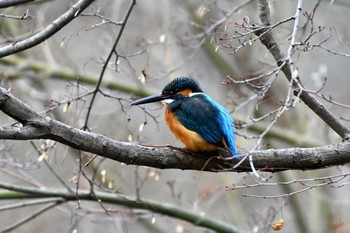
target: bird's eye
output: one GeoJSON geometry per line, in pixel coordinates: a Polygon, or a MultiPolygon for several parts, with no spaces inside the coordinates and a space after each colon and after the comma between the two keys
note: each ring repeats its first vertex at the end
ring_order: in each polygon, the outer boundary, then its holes
{"type": "Polygon", "coordinates": [[[162,93],[166,95],[172,95],[177,93],[176,89],[175,91],[163,91],[162,93]]]}

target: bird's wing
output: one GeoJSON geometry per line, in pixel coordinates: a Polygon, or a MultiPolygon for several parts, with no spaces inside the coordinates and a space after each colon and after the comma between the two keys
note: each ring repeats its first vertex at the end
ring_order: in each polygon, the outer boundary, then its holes
{"type": "Polygon", "coordinates": [[[225,122],[222,124],[220,124],[221,129],[224,135],[224,138],[223,138],[226,144],[226,145],[234,157],[239,158],[236,150],[235,141],[235,128],[233,120],[227,110],[222,106],[218,104],[217,105],[217,106],[220,110],[219,119],[220,117],[219,122],[225,122]]]}
{"type": "Polygon", "coordinates": [[[210,143],[218,146],[223,147],[223,138],[231,151],[231,145],[233,141],[233,147],[234,147],[234,133],[233,120],[227,112],[222,106],[218,104],[208,96],[202,93],[185,99],[178,104],[173,110],[179,121],[188,129],[196,132],[204,139],[210,143]],[[227,138],[228,136],[233,138],[228,141],[227,138]]]}

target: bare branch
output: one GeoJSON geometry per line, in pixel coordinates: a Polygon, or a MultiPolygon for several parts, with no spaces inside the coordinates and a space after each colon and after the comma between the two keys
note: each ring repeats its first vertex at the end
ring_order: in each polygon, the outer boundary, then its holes
{"type": "MultiPolygon", "coordinates": [[[[261,43],[268,49],[274,58],[277,63],[277,65],[281,64],[287,60],[286,64],[281,68],[284,74],[288,80],[293,82],[294,94],[296,95],[313,111],[327,124],[344,140],[350,139],[350,130],[331,112],[320,102],[308,92],[303,90],[300,83],[298,79],[293,78],[293,72],[290,62],[280,48],[272,33],[273,32],[266,32],[265,26],[267,26],[271,24],[269,5],[267,0],[259,0],[259,15],[261,23],[263,27],[259,30],[255,32],[260,39],[261,43]]],[[[297,9],[297,13],[301,10],[297,9]]]]}
{"type": "MultiPolygon", "coordinates": [[[[26,70],[29,70],[37,75],[44,73],[48,79],[55,79],[76,82],[78,79],[80,83],[91,85],[95,85],[98,81],[98,77],[94,74],[90,73],[79,73],[74,70],[66,68],[62,66],[58,66],[52,67],[46,63],[38,61],[31,61],[22,58],[18,56],[13,55],[2,59],[0,59],[0,65],[11,67],[10,71],[11,70],[15,70],[15,72],[11,72],[2,71],[9,79],[15,79],[24,75],[26,75],[26,70]]],[[[147,96],[155,93],[156,90],[147,89],[120,82],[116,82],[115,80],[111,81],[107,78],[102,81],[101,86],[113,90],[118,90],[129,94],[133,94],[136,96],[147,96]]],[[[102,92],[99,93],[103,94],[102,92]]]]}
{"type": "Polygon", "coordinates": [[[32,19],[32,17],[29,13],[29,12],[28,8],[21,16],[17,16],[2,14],[0,14],[0,17],[12,19],[21,20],[28,20],[32,19]]]}
{"type": "Polygon", "coordinates": [[[56,206],[61,204],[64,201],[58,200],[54,202],[49,204],[48,204],[45,206],[27,216],[22,219],[21,219],[9,226],[3,229],[1,229],[1,232],[5,233],[10,232],[15,229],[24,224],[30,221],[38,216],[42,214],[48,210],[56,206]]]}
{"type": "Polygon", "coordinates": [[[88,107],[88,110],[83,128],[88,130],[88,123],[90,115],[92,108],[93,105],[98,92],[100,92],[100,87],[106,70],[109,62],[114,54],[117,54],[116,49],[124,30],[124,29],[133,9],[136,4],[136,0],[131,0],[130,4],[127,11],[121,24],[121,27],[119,31],[116,39],[109,53],[107,58],[104,62],[99,78],[92,95],[92,98],[88,107]]]}
{"type": "Polygon", "coordinates": [[[325,176],[324,177],[297,179],[293,179],[289,181],[280,182],[266,182],[258,180],[254,180],[254,183],[250,184],[241,185],[237,185],[233,184],[231,187],[227,187],[227,190],[247,189],[255,187],[270,186],[286,186],[295,184],[299,184],[303,188],[300,188],[295,191],[288,193],[269,195],[261,195],[243,194],[243,196],[247,197],[262,198],[266,199],[290,197],[309,190],[326,186],[340,187],[348,184],[344,183],[337,186],[336,184],[350,176],[350,173],[341,173],[341,174],[325,176]]]}
{"type": "Polygon", "coordinates": [[[80,0],[70,8],[63,14],[42,30],[30,37],[26,39],[9,44],[0,48],[0,58],[28,49],[44,41],[56,33],[65,26],[69,23],[75,18],[85,9],[92,3],[96,0],[80,0]]]}
{"type": "MultiPolygon", "coordinates": [[[[165,146],[159,146],[155,147],[135,145],[130,143],[116,141],[102,135],[80,130],[36,113],[34,110],[15,97],[4,88],[0,88],[0,109],[6,114],[20,122],[22,126],[15,125],[11,127],[6,127],[0,128],[0,139],[24,140],[33,139],[51,139],[76,149],[89,152],[127,164],[147,166],[163,169],[197,170],[218,172],[221,171],[233,171],[238,172],[247,171],[251,171],[249,161],[244,161],[238,168],[232,169],[238,161],[231,159],[226,151],[219,151],[208,154],[193,154],[182,149],[165,146]]],[[[259,170],[272,172],[293,169],[303,170],[324,168],[330,166],[342,165],[350,162],[350,143],[341,143],[322,147],[306,148],[276,149],[261,151],[248,152],[254,159],[254,167],[259,170]]],[[[240,155],[241,159],[249,154],[241,151],[240,155]]]]}
{"type": "Polygon", "coordinates": [[[10,192],[1,192],[1,198],[14,198],[23,199],[36,197],[58,197],[63,199],[64,201],[57,200],[54,204],[59,204],[66,201],[87,200],[92,201],[96,201],[96,197],[100,200],[105,203],[117,204],[133,208],[147,210],[190,222],[195,225],[208,228],[214,230],[215,232],[230,233],[239,233],[244,232],[235,226],[217,219],[210,218],[193,211],[187,210],[182,207],[168,203],[164,204],[156,201],[145,199],[140,200],[130,196],[112,193],[108,193],[96,192],[94,198],[89,191],[79,190],[79,193],[75,194],[57,189],[53,190],[20,186],[4,183],[0,183],[0,188],[9,190],[13,190],[10,192]]]}

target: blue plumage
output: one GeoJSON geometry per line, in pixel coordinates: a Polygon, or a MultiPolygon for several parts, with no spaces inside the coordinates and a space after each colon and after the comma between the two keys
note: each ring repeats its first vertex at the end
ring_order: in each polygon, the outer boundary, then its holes
{"type": "Polygon", "coordinates": [[[198,93],[189,97],[178,95],[174,96],[174,101],[169,104],[168,110],[174,112],[180,122],[188,129],[196,132],[203,138],[210,143],[218,146],[219,147],[225,147],[224,142],[225,142],[232,155],[238,158],[235,146],[235,132],[234,123],[228,112],[224,107],[217,103],[210,97],[203,93],[198,93]]]}
{"type": "Polygon", "coordinates": [[[179,139],[188,147],[196,151],[207,150],[212,150],[219,147],[228,149],[235,158],[239,159],[235,145],[235,130],[234,123],[230,115],[226,109],[211,98],[208,95],[204,94],[197,81],[187,77],[180,77],[175,79],[164,87],[162,93],[143,98],[131,104],[134,105],[149,103],[169,99],[174,101],[166,105],[165,114],[166,120],[169,127],[178,139],[179,139]]]}
{"type": "Polygon", "coordinates": [[[180,92],[184,90],[191,90],[192,93],[196,93],[203,92],[197,81],[194,81],[196,80],[183,76],[185,77],[179,77],[175,79],[166,85],[163,90],[162,93],[178,94],[180,92]]]}

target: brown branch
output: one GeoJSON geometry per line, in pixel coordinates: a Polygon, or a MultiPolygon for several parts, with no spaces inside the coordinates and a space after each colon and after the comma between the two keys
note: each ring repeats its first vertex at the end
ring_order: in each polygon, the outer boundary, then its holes
{"type": "MultiPolygon", "coordinates": [[[[20,100],[15,97],[4,88],[0,87],[0,109],[5,113],[21,123],[8,127],[4,127],[0,128],[0,139],[22,140],[37,139],[51,139],[76,149],[89,152],[127,164],[146,166],[163,169],[197,170],[218,172],[221,171],[232,171],[239,172],[251,170],[248,160],[244,161],[240,166],[234,169],[232,168],[238,161],[231,159],[223,159],[229,156],[227,151],[218,151],[210,155],[206,154],[193,154],[180,149],[166,146],[162,147],[147,147],[124,142],[115,141],[105,136],[77,129],[45,116],[41,115],[20,100]]],[[[259,151],[250,152],[254,160],[254,165],[256,169],[272,172],[293,169],[301,170],[318,169],[330,166],[342,165],[350,162],[350,143],[341,143],[322,147],[306,148],[274,149],[259,151]]],[[[248,152],[239,151],[240,158],[247,156],[248,152]]]]}
{"type": "MultiPolygon", "coordinates": [[[[259,37],[262,44],[269,50],[271,54],[274,58],[278,66],[284,62],[286,63],[281,69],[286,77],[289,81],[293,80],[292,72],[291,68],[291,64],[289,60],[285,61],[286,57],[280,48],[271,31],[268,31],[267,26],[271,25],[270,11],[269,6],[267,0],[259,0],[259,13],[260,23],[263,29],[255,31],[255,34],[259,37]]],[[[350,139],[350,130],[331,112],[319,101],[313,96],[305,90],[301,89],[297,82],[293,81],[294,93],[313,111],[345,141],[350,139]]],[[[294,46],[293,44],[290,46],[294,46]]]]}
{"type": "Polygon", "coordinates": [[[92,3],[96,0],[80,0],[70,8],[63,14],[56,19],[50,24],[42,30],[28,38],[14,43],[11,43],[0,48],[0,58],[28,49],[44,41],[56,33],[65,26],[69,23],[81,13],[85,9],[92,3]]]}

